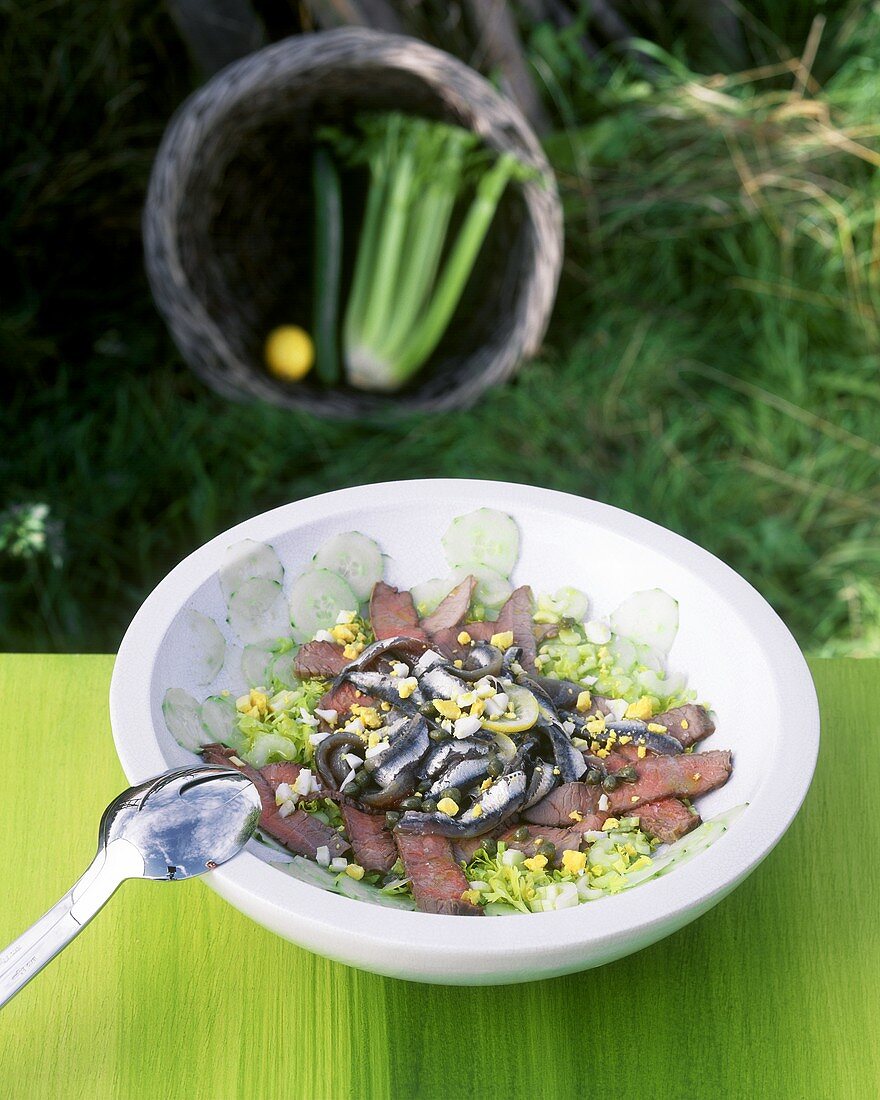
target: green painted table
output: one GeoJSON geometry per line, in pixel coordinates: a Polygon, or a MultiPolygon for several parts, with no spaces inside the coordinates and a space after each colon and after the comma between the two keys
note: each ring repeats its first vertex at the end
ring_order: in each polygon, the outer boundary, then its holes
{"type": "MultiPolygon", "coordinates": [[[[84,1098],[406,1098],[511,1097],[860,1098],[880,1097],[880,820],[872,811],[880,778],[877,719],[880,708],[880,662],[822,661],[812,663],[822,706],[823,748],[815,781],[802,813],[775,852],[735,893],[697,922],[651,948],[598,970],[530,985],[483,989],[421,986],[361,973],[309,954],[252,924],[197,880],[172,886],[128,882],[89,928],[0,1014],[0,1095],[4,1100],[84,1098]]],[[[92,857],[100,812],[126,782],[113,750],[106,703],[113,657],[0,656],[0,694],[5,765],[0,782],[0,842],[9,853],[0,909],[0,947],[59,898],[92,857]]]]}

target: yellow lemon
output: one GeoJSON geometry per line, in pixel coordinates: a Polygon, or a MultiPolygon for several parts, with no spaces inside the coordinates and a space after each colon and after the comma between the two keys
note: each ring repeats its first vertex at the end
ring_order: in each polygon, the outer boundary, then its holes
{"type": "Polygon", "coordinates": [[[290,381],[300,381],[313,366],[315,356],[313,343],[308,333],[300,327],[292,325],[283,325],[272,330],[266,340],[264,352],[266,362],[270,372],[276,377],[290,381]]]}

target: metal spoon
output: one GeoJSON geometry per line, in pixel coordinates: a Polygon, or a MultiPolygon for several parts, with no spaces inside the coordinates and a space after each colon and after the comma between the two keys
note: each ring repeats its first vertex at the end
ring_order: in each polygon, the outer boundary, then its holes
{"type": "Polygon", "coordinates": [[[172,881],[198,875],[211,870],[235,856],[255,831],[261,808],[259,794],[251,781],[237,771],[216,767],[193,767],[170,772],[123,792],[105,810],[99,828],[98,853],[89,868],[61,900],[0,955],[0,1007],[12,998],[80,932],[105,904],[123,881],[130,878],[172,881]]]}

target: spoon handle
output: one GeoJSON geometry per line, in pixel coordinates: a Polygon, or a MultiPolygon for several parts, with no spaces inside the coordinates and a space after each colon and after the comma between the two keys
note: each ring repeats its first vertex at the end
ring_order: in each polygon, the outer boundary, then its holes
{"type": "Polygon", "coordinates": [[[100,850],[87,870],[61,900],[0,954],[0,1008],[4,1005],[66,946],[99,911],[126,878],[139,876],[143,871],[143,858],[134,846],[120,837],[100,850]]]}

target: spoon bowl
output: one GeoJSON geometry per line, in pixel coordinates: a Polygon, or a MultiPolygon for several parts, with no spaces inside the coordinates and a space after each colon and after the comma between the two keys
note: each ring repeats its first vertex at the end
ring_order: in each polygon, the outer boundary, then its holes
{"type": "Polygon", "coordinates": [[[256,828],[261,808],[258,792],[250,780],[231,768],[197,767],[171,772],[125,791],[112,802],[103,815],[99,829],[99,849],[121,839],[134,846],[143,860],[144,869],[137,877],[155,880],[175,880],[202,874],[224,863],[238,853],[256,828]]]}

